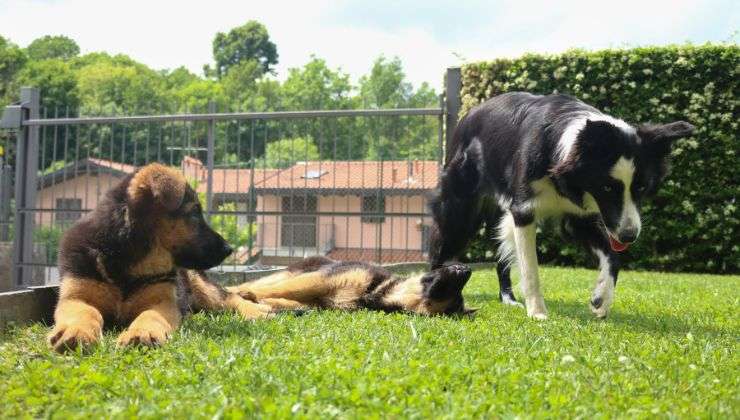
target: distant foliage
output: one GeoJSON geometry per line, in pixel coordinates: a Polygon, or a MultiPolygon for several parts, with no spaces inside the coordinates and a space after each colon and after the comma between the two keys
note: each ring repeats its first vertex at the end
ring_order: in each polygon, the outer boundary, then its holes
{"type": "Polygon", "coordinates": [[[278,59],[277,47],[270,39],[268,32],[263,24],[252,20],[241,26],[232,29],[227,33],[217,33],[213,41],[213,54],[215,62],[215,75],[219,78],[226,74],[232,66],[244,61],[253,60],[258,62],[263,73],[271,72],[278,59]]]}
{"type": "MultiPolygon", "coordinates": [[[[644,229],[640,238],[624,258],[628,267],[674,271],[698,271],[737,273],[740,269],[740,227],[738,210],[740,190],[738,155],[740,148],[737,107],[740,96],[740,48],[736,45],[707,45],[703,46],[677,46],[591,52],[570,51],[560,55],[526,55],[517,59],[503,59],[466,65],[462,68],[463,86],[462,91],[463,113],[488,98],[508,91],[527,91],[543,94],[559,92],[573,95],[608,113],[632,123],[656,122],[661,123],[686,119],[698,128],[693,137],[677,141],[672,152],[672,170],[658,196],[643,206],[644,229]]],[[[549,234],[540,236],[539,247],[542,262],[558,264],[583,263],[587,254],[549,234]]],[[[492,244],[482,230],[479,240],[470,248],[469,259],[490,260],[494,258],[492,244]]]]}
{"type": "Polygon", "coordinates": [[[311,138],[301,137],[284,139],[271,142],[266,147],[265,159],[257,162],[255,167],[280,168],[287,168],[300,161],[312,161],[319,160],[319,150],[315,143],[311,138]]]}
{"type": "Polygon", "coordinates": [[[79,55],[80,49],[75,41],[63,35],[54,36],[46,35],[31,42],[26,49],[28,55],[31,60],[39,60],[52,59],[69,60],[79,55]]]}

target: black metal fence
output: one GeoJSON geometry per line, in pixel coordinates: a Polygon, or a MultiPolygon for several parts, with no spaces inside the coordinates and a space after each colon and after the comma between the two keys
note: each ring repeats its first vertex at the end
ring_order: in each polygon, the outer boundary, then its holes
{"type": "Polygon", "coordinates": [[[95,207],[107,189],[140,166],[156,161],[180,168],[199,194],[211,223],[237,250],[219,269],[227,271],[247,270],[256,265],[281,265],[308,255],[320,254],[339,259],[366,260],[381,263],[424,261],[431,221],[426,208],[426,194],[435,187],[443,156],[443,125],[457,117],[457,107],[446,107],[412,109],[334,110],[256,113],[220,110],[213,105],[187,114],[131,116],[79,115],[76,110],[44,109],[37,89],[23,88],[20,104],[7,107],[3,117],[0,144],[4,151],[0,160],[0,250],[10,267],[5,289],[58,282],[56,256],[59,239],[66,228],[95,207]],[[10,194],[11,174],[15,191],[10,194]]]}

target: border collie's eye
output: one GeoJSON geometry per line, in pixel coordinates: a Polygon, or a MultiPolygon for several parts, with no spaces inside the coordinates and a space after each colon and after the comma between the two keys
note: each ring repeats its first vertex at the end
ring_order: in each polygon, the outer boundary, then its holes
{"type": "Polygon", "coordinates": [[[603,191],[607,193],[611,193],[614,189],[611,185],[604,185],[603,187],[603,191]]]}
{"type": "Polygon", "coordinates": [[[645,192],[646,188],[644,185],[637,185],[635,189],[637,191],[635,192],[641,193],[645,192]]]}

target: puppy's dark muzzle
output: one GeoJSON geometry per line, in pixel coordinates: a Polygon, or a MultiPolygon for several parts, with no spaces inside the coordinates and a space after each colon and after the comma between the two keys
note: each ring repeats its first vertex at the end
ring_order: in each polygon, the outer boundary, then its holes
{"type": "Polygon", "coordinates": [[[461,264],[453,264],[444,268],[448,274],[457,278],[462,278],[466,280],[471,276],[471,271],[469,267],[465,265],[461,264]]]}

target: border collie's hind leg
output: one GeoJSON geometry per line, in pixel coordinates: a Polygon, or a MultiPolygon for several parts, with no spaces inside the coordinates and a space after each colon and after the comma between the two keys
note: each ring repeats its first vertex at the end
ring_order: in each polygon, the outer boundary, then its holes
{"type": "Polygon", "coordinates": [[[499,285],[499,299],[503,304],[522,307],[523,303],[517,302],[513,292],[510,273],[511,270],[509,264],[505,262],[498,262],[496,268],[499,285]]]}
{"type": "Polygon", "coordinates": [[[496,207],[494,208],[489,208],[484,211],[486,215],[486,234],[487,238],[496,238],[498,242],[498,251],[499,261],[497,262],[496,271],[499,284],[499,299],[503,304],[515,306],[523,306],[521,303],[517,302],[513,292],[510,273],[511,269],[511,258],[508,249],[514,246],[509,242],[513,242],[513,231],[509,232],[505,224],[504,213],[496,207]]]}

